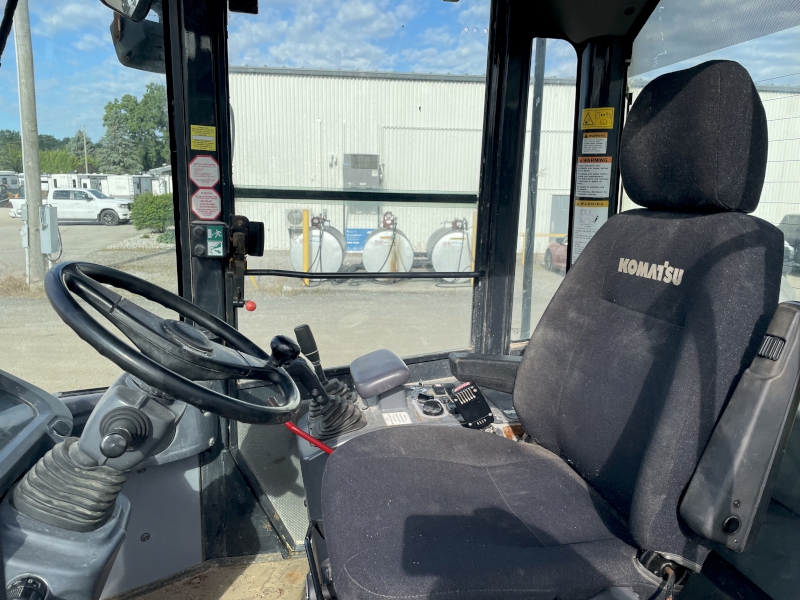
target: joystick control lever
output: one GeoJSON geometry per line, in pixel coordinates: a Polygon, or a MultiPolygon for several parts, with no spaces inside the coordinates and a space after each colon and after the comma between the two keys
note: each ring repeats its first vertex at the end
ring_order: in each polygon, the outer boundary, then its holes
{"type": "Polygon", "coordinates": [[[304,324],[295,327],[294,331],[303,354],[313,367],[316,375],[325,391],[329,394],[344,398],[349,402],[354,403],[358,401],[358,395],[353,391],[344,383],[335,378],[329,380],[326,376],[321,364],[318,348],[314,337],[309,325],[304,324]]]}
{"type": "Polygon", "coordinates": [[[314,337],[309,325],[305,324],[293,328],[301,350],[303,354],[312,365],[318,378],[323,385],[327,382],[327,378],[322,367],[317,345],[314,337]]]}
{"type": "Polygon", "coordinates": [[[272,366],[279,368],[296,359],[299,355],[301,351],[300,346],[289,337],[282,335],[277,335],[271,340],[270,345],[272,352],[269,362],[272,366]]]}

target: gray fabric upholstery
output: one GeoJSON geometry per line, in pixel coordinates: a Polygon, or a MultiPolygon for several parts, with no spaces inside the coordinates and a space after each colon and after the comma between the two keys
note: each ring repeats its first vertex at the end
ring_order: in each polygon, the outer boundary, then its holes
{"type": "Polygon", "coordinates": [[[428,598],[479,599],[584,600],[613,585],[633,587],[645,599],[658,592],[634,568],[635,549],[628,542],[627,526],[620,516],[561,459],[537,445],[515,443],[495,435],[459,428],[408,426],[365,434],[337,449],[329,459],[324,478],[323,517],[336,590],[340,599],[428,598]]]}
{"type": "Polygon", "coordinates": [[[637,204],[666,210],[634,210],[612,217],[593,238],[564,279],[531,338],[517,374],[513,403],[525,428],[538,445],[516,443],[484,433],[437,427],[410,427],[366,434],[337,449],[328,461],[323,488],[323,513],[335,584],[342,600],[377,598],[477,598],[586,599],[609,587],[633,587],[644,599],[658,592],[635,571],[633,559],[639,549],[671,553],[702,564],[708,546],[680,522],[678,503],[731,392],[754,355],[777,306],[783,257],[782,234],[774,225],[744,214],[757,206],[766,162],[766,127],[762,107],[749,76],[735,64],[717,61],[655,79],[636,101],[621,140],[622,182],[637,204]]]}
{"type": "Polygon", "coordinates": [[[737,63],[729,61],[710,61],[692,68],[663,75],[650,82],[641,92],[628,116],[622,138],[620,165],[625,191],[640,206],[662,210],[720,211],[729,210],[752,212],[758,204],[766,170],[768,137],[765,112],[757,91],[746,70],[737,63]]]}
{"type": "Polygon", "coordinates": [[[560,286],[534,332],[518,372],[514,394],[515,409],[529,434],[540,444],[564,458],[630,522],[631,531],[639,548],[674,553],[702,564],[707,551],[679,520],[677,505],[718,418],[739,377],[753,357],[777,305],[782,265],[782,236],[777,228],[759,219],[739,213],[695,214],[635,210],[612,217],[591,241],[560,286]],[[665,263],[682,270],[680,286],[621,271],[621,260],[636,261],[636,273],[665,263]]]}

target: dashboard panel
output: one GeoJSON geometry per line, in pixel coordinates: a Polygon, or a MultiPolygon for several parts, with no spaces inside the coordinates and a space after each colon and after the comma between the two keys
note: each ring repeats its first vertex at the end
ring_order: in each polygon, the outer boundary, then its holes
{"type": "Polygon", "coordinates": [[[72,431],[72,414],[62,402],[50,394],[4,371],[0,371],[0,497],[3,497],[16,480],[53,446],[70,435],[72,431]]]}

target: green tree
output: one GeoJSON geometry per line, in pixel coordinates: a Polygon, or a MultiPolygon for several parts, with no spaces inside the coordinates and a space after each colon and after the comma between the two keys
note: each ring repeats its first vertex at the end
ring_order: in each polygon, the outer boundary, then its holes
{"type": "Polygon", "coordinates": [[[22,157],[20,132],[12,130],[0,130],[0,170],[11,170],[17,172],[22,171],[22,157]]]}
{"type": "Polygon", "coordinates": [[[103,122],[108,137],[109,125],[118,128],[135,144],[138,161],[144,171],[162,165],[169,157],[167,99],[165,86],[159,84],[149,83],[141,99],[129,94],[106,104],[103,122]]]}
{"type": "MultiPolygon", "coordinates": [[[[66,145],[66,150],[71,154],[79,159],[83,164],[84,160],[84,134],[83,130],[78,130],[74,136],[70,138],[66,145]]],[[[94,157],[95,144],[91,140],[91,139],[87,134],[86,139],[86,154],[90,159],[94,157]]]]}
{"type": "Polygon", "coordinates": [[[39,147],[40,151],[57,150],[61,150],[65,148],[69,138],[64,138],[60,140],[51,135],[45,134],[39,134],[39,147]]]}
{"type": "Polygon", "coordinates": [[[137,145],[123,119],[120,115],[109,115],[108,111],[104,119],[104,124],[106,128],[105,134],[97,146],[95,152],[97,163],[101,172],[112,174],[128,174],[141,171],[142,167],[137,149],[137,145]]]}
{"type": "Polygon", "coordinates": [[[40,152],[40,170],[44,173],[68,173],[78,170],[82,170],[83,162],[66,150],[46,150],[40,152]]]}

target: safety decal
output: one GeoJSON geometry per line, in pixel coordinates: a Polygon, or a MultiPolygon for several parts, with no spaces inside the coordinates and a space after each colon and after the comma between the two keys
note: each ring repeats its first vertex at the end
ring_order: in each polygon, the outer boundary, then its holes
{"type": "Polygon", "coordinates": [[[602,107],[600,108],[588,108],[582,110],[581,127],[582,130],[600,129],[613,129],[614,125],[614,115],[615,109],[612,107],[602,107]]]}
{"type": "Polygon", "coordinates": [[[385,422],[387,426],[393,426],[400,425],[411,424],[411,420],[409,416],[406,412],[388,412],[382,414],[385,422]]]}
{"type": "Polygon", "coordinates": [[[219,165],[215,159],[209,155],[197,155],[189,164],[189,178],[199,187],[212,188],[220,181],[220,170],[219,165]]]}
{"type": "Polygon", "coordinates": [[[221,208],[221,197],[215,189],[201,188],[194,193],[191,198],[191,207],[192,211],[199,219],[206,220],[214,220],[218,218],[222,212],[221,208]]]}
{"type": "Polygon", "coordinates": [[[582,146],[581,153],[592,155],[604,154],[607,152],[608,132],[598,132],[587,132],[583,134],[582,146]]]}
{"type": "Polygon", "coordinates": [[[191,145],[191,150],[212,151],[216,151],[216,127],[212,126],[196,125],[191,125],[190,129],[191,145]]]}
{"type": "Polygon", "coordinates": [[[583,198],[609,198],[612,164],[612,158],[608,156],[588,157],[578,157],[576,172],[576,197],[583,198]]]}

